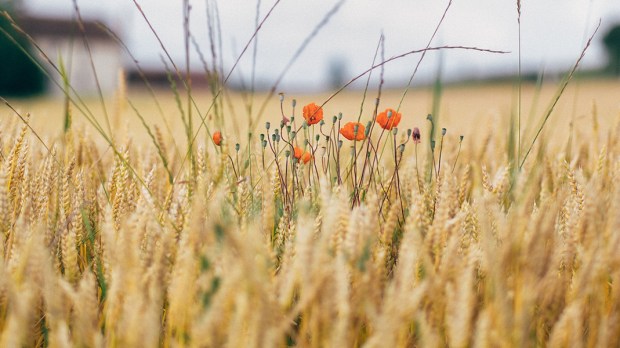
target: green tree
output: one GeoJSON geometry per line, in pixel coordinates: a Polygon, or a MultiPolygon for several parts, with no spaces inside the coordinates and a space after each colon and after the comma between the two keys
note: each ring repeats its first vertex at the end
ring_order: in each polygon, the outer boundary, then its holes
{"type": "Polygon", "coordinates": [[[609,59],[608,67],[611,72],[616,76],[620,76],[620,23],[611,28],[605,36],[604,35],[603,42],[608,53],[609,59]]]}
{"type": "Polygon", "coordinates": [[[42,92],[45,86],[45,79],[43,74],[22,49],[30,50],[30,46],[27,40],[20,35],[12,26],[10,22],[4,14],[5,10],[13,16],[13,7],[10,2],[0,2],[0,29],[0,70],[0,96],[27,96],[36,94],[42,92]]]}

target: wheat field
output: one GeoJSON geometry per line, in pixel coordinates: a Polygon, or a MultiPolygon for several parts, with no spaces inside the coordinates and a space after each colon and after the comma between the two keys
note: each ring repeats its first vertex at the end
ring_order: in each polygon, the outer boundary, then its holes
{"type": "MultiPolygon", "coordinates": [[[[292,117],[293,132],[280,124],[277,95],[250,130],[241,111],[233,123],[230,108],[204,115],[210,132],[197,129],[201,119],[194,115],[196,143],[188,143],[172,96],[160,96],[172,129],[168,130],[141,92],[128,94],[145,118],[145,127],[123,97],[109,101],[112,133],[98,132],[76,108],[69,109],[73,122],[63,130],[63,107],[49,102],[11,101],[16,111],[5,108],[0,111],[0,232],[0,346],[101,347],[279,347],[402,347],[406,346],[495,347],[551,346],[604,347],[620,346],[620,165],[618,81],[582,82],[568,90],[521,169],[510,119],[514,99],[513,86],[445,88],[440,117],[426,120],[431,98],[428,90],[413,90],[403,109],[400,130],[379,127],[381,111],[397,104],[400,93],[387,93],[376,107],[371,97],[355,132],[370,124],[361,141],[349,141],[339,129],[359,113],[361,95],[352,91],[323,106],[325,124],[312,124],[314,113],[303,124],[303,106],[326,96],[302,96],[294,111],[291,96],[284,96],[284,114],[292,117]],[[431,146],[431,126],[435,126],[435,144],[431,146]],[[421,128],[419,143],[416,138],[415,126],[421,128]],[[331,121],[341,111],[344,119],[331,121]]],[[[536,92],[532,86],[524,89],[525,110],[537,110],[524,125],[524,150],[555,87],[536,92]],[[545,102],[531,109],[535,95],[545,102]]],[[[235,95],[229,105],[244,105],[235,95]]]]}
{"type": "MultiPolygon", "coordinates": [[[[519,35],[514,53],[519,65],[507,82],[442,85],[438,75],[436,87],[386,88],[383,65],[410,55],[422,61],[427,51],[464,50],[483,55],[511,53],[473,46],[431,46],[453,2],[449,0],[426,47],[385,59],[385,37],[381,34],[371,68],[349,82],[367,83],[367,90],[345,89],[338,93],[296,94],[277,90],[278,83],[344,2],[336,3],[297,48],[288,46],[293,56],[270,92],[233,91],[228,86],[252,58],[251,87],[255,81],[258,34],[280,0],[260,16],[258,0],[254,31],[233,62],[225,62],[217,6],[205,12],[208,37],[200,55],[208,88],[192,87],[189,58],[202,49],[190,28],[190,0],[183,0],[185,72],[180,70],[161,40],[162,58],[170,84],[166,90],[128,87],[121,71],[115,95],[87,96],[71,88],[68,72],[23,32],[6,11],[2,15],[15,31],[1,34],[22,37],[28,45],[12,40],[47,75],[61,81],[62,96],[0,101],[0,347],[619,347],[620,337],[620,82],[616,79],[588,79],[578,71],[601,22],[562,81],[540,75],[540,85],[526,81],[521,64],[521,1],[517,0],[515,17],[519,35]]],[[[78,5],[74,0],[74,14],[92,69],[96,70],[78,5]]],[[[108,28],[100,27],[131,55],[130,48],[108,28]]],[[[133,1],[137,12],[160,40],[137,1],[133,1]]],[[[134,72],[144,73],[133,54],[134,72]]]]}

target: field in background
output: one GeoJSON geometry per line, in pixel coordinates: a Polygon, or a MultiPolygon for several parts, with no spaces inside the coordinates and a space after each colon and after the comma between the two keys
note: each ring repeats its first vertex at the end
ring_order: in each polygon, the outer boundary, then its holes
{"type": "MultiPolygon", "coordinates": [[[[511,112],[516,112],[517,96],[515,86],[509,83],[480,83],[457,86],[449,86],[443,89],[440,108],[440,127],[447,127],[450,136],[466,135],[465,143],[479,140],[479,135],[492,128],[498,136],[507,135],[511,112]]],[[[620,115],[620,80],[584,80],[571,83],[557,105],[546,130],[548,140],[567,142],[571,122],[574,118],[576,132],[585,136],[591,129],[595,115],[601,130],[611,129],[620,115]]],[[[46,97],[26,100],[11,100],[12,105],[25,113],[31,113],[33,128],[41,134],[54,137],[62,131],[64,112],[63,99],[46,97]]],[[[538,126],[543,113],[549,105],[557,88],[556,84],[546,83],[540,91],[534,84],[524,84],[522,99],[523,126],[531,131],[538,126]]],[[[425,129],[431,127],[425,118],[432,110],[433,93],[431,88],[409,90],[401,109],[403,119],[400,129],[418,127],[425,129]]],[[[130,138],[137,140],[147,140],[147,133],[132,108],[123,102],[119,105],[118,98],[107,98],[106,105],[117,140],[128,136],[127,130],[131,130],[130,138]]],[[[223,131],[242,141],[246,136],[248,129],[248,96],[239,92],[227,92],[225,100],[227,129],[223,131]]],[[[362,97],[362,91],[344,91],[325,105],[325,113],[329,118],[342,112],[345,120],[354,121],[359,114],[362,97]]],[[[151,96],[144,90],[129,90],[127,96],[150,125],[158,125],[162,130],[166,130],[166,125],[151,96]]],[[[157,96],[167,122],[176,137],[184,136],[174,95],[169,91],[158,90],[157,96]]],[[[308,95],[285,95],[284,109],[287,116],[292,111],[291,100],[295,99],[299,102],[295,114],[301,119],[301,106],[311,102],[321,103],[329,97],[330,93],[308,95]]],[[[264,113],[255,123],[258,127],[256,134],[263,132],[264,122],[269,121],[276,125],[281,118],[279,100],[276,94],[268,103],[264,113]]],[[[382,95],[380,109],[389,107],[396,108],[402,96],[403,90],[385,90],[382,95]]],[[[200,111],[204,115],[211,104],[212,96],[208,90],[195,90],[193,94],[200,111]]],[[[370,121],[376,94],[376,90],[370,90],[367,97],[361,122],[370,121]]],[[[103,113],[99,99],[85,96],[85,102],[104,125],[103,113]]],[[[254,97],[252,118],[256,118],[255,113],[268,95],[258,92],[254,97]]],[[[73,107],[74,122],[89,129],[83,116],[73,107]]],[[[5,122],[14,116],[6,108],[1,121],[5,122]]],[[[213,129],[212,112],[206,116],[207,124],[213,129]]],[[[531,133],[524,131],[524,142],[531,139],[531,133]]],[[[194,111],[195,123],[200,121],[194,111]]],[[[203,136],[198,140],[205,142],[203,136]]]]}

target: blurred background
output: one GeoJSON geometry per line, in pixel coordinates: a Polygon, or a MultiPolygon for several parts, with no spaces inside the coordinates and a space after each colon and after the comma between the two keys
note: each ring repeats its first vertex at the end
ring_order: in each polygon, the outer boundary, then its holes
{"type": "MultiPolygon", "coordinates": [[[[239,89],[249,88],[268,89],[283,75],[277,90],[301,93],[323,91],[341,85],[370,66],[381,34],[385,37],[384,58],[425,47],[449,1],[425,0],[349,0],[314,0],[310,1],[282,1],[273,11],[258,34],[256,49],[251,45],[231,78],[230,86],[239,89]],[[292,58],[301,50],[298,59],[292,58]],[[290,70],[285,70],[291,60],[290,70]]],[[[52,61],[65,67],[75,89],[86,93],[96,90],[87,53],[90,49],[103,92],[115,91],[118,81],[118,70],[123,68],[130,82],[136,80],[136,65],[123,48],[95,22],[101,22],[111,29],[133,55],[152,81],[166,84],[165,53],[143,17],[149,20],[176,65],[183,70],[185,61],[183,1],[158,0],[138,1],[127,0],[77,1],[83,20],[88,47],[84,47],[81,33],[75,23],[76,13],[73,0],[0,0],[0,6],[10,11],[21,27],[30,34],[52,61]],[[139,11],[136,3],[140,5],[144,16],[139,11]]],[[[601,26],[583,62],[582,73],[596,75],[619,75],[620,69],[620,0],[552,0],[524,0],[521,5],[523,76],[533,78],[541,71],[551,77],[569,69],[579,56],[585,43],[601,20],[601,26]]],[[[428,85],[439,75],[444,82],[489,79],[510,79],[516,74],[518,58],[517,2],[490,0],[454,0],[432,45],[460,45],[508,51],[504,54],[454,50],[429,53],[420,68],[413,85],[428,85]]],[[[211,35],[215,40],[215,60],[228,72],[255,31],[258,20],[265,17],[275,1],[225,0],[190,1],[189,23],[195,43],[191,48],[190,69],[199,76],[204,70],[200,55],[211,65],[213,60],[211,35]]],[[[37,80],[36,74],[26,79],[16,66],[28,59],[9,57],[7,46],[15,46],[1,34],[4,46],[0,52],[0,84],[10,86],[0,89],[0,94],[23,93],[25,88],[18,85],[25,80],[34,81],[33,92],[48,90],[62,95],[61,89],[37,80]]],[[[386,64],[385,82],[388,87],[399,87],[406,84],[419,58],[414,55],[386,64]]],[[[11,28],[4,22],[3,26],[11,34],[11,28]]]]}

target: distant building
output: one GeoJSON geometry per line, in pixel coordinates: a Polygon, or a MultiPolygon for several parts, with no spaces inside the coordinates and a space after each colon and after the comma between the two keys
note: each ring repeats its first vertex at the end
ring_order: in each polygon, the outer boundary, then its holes
{"type": "MultiPolygon", "coordinates": [[[[154,88],[163,89],[171,89],[171,80],[174,82],[177,88],[183,89],[187,81],[187,76],[185,70],[181,71],[181,79],[175,71],[167,71],[164,69],[159,68],[143,69],[139,71],[135,68],[128,68],[127,71],[126,77],[128,85],[132,87],[143,87],[146,85],[145,80],[154,88]]],[[[204,72],[193,70],[190,74],[191,84],[192,88],[201,89],[205,89],[209,88],[209,82],[207,74],[204,72]]],[[[233,89],[244,89],[230,82],[227,86],[233,89]]]]}
{"type": "MultiPolygon", "coordinates": [[[[72,87],[82,96],[92,95],[98,93],[97,85],[88,49],[84,41],[84,37],[88,42],[88,44],[101,89],[104,95],[113,93],[117,89],[119,71],[123,68],[123,53],[120,46],[96,21],[88,20],[83,21],[84,34],[76,21],[69,19],[23,15],[17,20],[20,27],[33,38],[42,51],[58,66],[61,58],[69,76],[72,87]]],[[[50,67],[43,58],[39,60],[49,69],[53,78],[62,86],[62,79],[57,72],[50,67]]],[[[64,93],[51,80],[48,90],[53,94],[59,95],[64,93]]]]}

